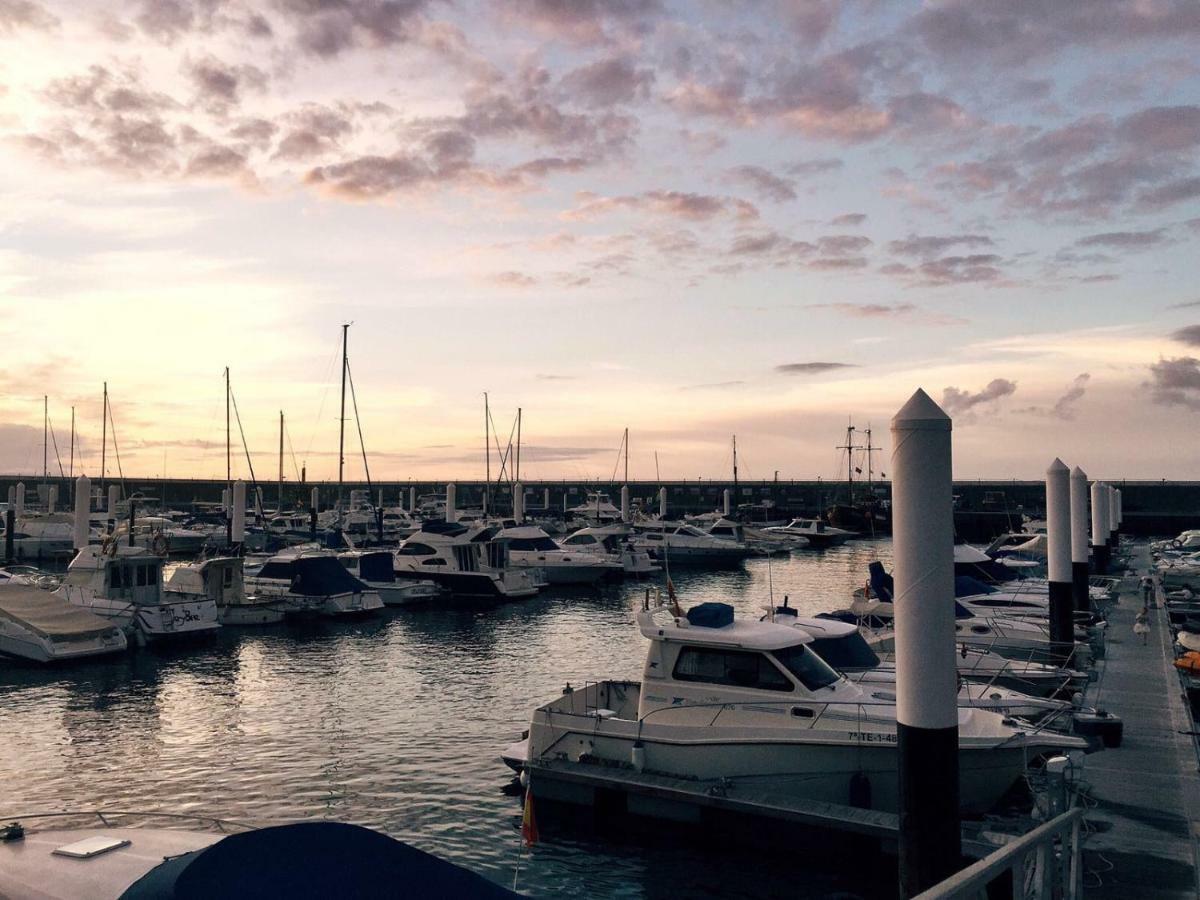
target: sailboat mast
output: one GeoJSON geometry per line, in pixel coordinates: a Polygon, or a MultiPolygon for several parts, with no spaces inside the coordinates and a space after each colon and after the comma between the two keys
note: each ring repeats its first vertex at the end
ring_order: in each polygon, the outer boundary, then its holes
{"type": "Polygon", "coordinates": [[[349,323],[343,325],[343,351],[341,381],[341,410],[339,422],[339,457],[338,480],[338,510],[340,515],[342,507],[344,475],[344,434],[345,414],[346,382],[348,363],[348,333],[349,323]]]}
{"type": "Polygon", "coordinates": [[[624,431],[624,477],[624,483],[627,485],[629,481],[628,460],[629,462],[629,430],[627,426],[624,431]]]}
{"type": "Polygon", "coordinates": [[[104,496],[106,464],[106,444],[108,399],[107,390],[107,382],[104,382],[103,387],[102,422],[102,454],[100,480],[101,495],[104,496]]]}
{"type": "Polygon", "coordinates": [[[485,428],[484,432],[485,440],[485,482],[482,499],[482,508],[485,519],[488,513],[489,505],[488,501],[490,490],[490,454],[489,431],[489,404],[487,392],[484,392],[485,408],[485,428]]]}
{"type": "Polygon", "coordinates": [[[72,503],[74,500],[74,485],[73,468],[75,435],[75,407],[71,406],[71,425],[69,483],[68,488],[72,503]]]}
{"type": "Polygon", "coordinates": [[[225,386],[226,450],[227,472],[227,488],[230,492],[230,498],[232,495],[231,462],[231,435],[230,402],[231,393],[230,382],[230,371],[228,365],[224,370],[225,386]]]}
{"type": "Polygon", "coordinates": [[[43,455],[44,459],[43,472],[43,483],[47,482],[48,476],[48,395],[44,395],[44,428],[43,455]]]}
{"type": "Polygon", "coordinates": [[[283,481],[284,477],[283,473],[284,459],[284,413],[281,409],[280,414],[279,460],[278,477],[278,510],[282,513],[283,505],[283,481]]]}
{"type": "Polygon", "coordinates": [[[517,411],[517,439],[516,448],[515,471],[515,481],[520,482],[520,458],[521,436],[522,414],[522,409],[519,407],[517,411]]]}
{"type": "Polygon", "coordinates": [[[738,494],[738,473],[737,456],[736,435],[732,435],[732,453],[733,475],[733,482],[734,502],[736,506],[738,494]]]}
{"type": "Polygon", "coordinates": [[[867,442],[866,446],[867,464],[867,480],[869,488],[872,484],[872,457],[873,449],[871,441],[871,429],[869,425],[866,430],[867,442]]]}

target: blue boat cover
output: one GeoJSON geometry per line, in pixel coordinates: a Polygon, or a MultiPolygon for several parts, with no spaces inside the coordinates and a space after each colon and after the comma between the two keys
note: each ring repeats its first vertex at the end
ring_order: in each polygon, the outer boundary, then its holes
{"type": "Polygon", "coordinates": [[[359,576],[366,581],[388,583],[395,581],[394,568],[394,559],[391,553],[386,551],[365,553],[360,557],[359,566],[359,576]]]}
{"type": "Polygon", "coordinates": [[[886,572],[881,562],[873,561],[868,566],[871,588],[876,598],[882,602],[892,602],[894,594],[894,582],[892,576],[886,572]]]}
{"type": "Polygon", "coordinates": [[[717,602],[705,602],[691,608],[686,613],[686,617],[690,625],[699,627],[718,628],[732,624],[734,620],[734,610],[731,605],[717,602]]]}
{"type": "Polygon", "coordinates": [[[955,597],[963,597],[994,593],[998,590],[982,582],[975,578],[968,576],[957,575],[955,578],[955,597]]]}
{"type": "Polygon", "coordinates": [[[258,900],[269,898],[426,898],[512,898],[518,895],[476,874],[382,834],[360,826],[331,822],[313,822],[266,828],[225,837],[210,847],[165,860],[123,892],[120,900],[206,900],[225,897],[258,900]]]}

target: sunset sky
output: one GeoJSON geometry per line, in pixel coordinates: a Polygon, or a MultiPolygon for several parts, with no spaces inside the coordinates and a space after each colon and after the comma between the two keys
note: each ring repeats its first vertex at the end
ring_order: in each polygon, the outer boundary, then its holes
{"type": "MultiPolygon", "coordinates": [[[[107,379],[125,474],[224,477],[224,368],[227,364],[259,478],[275,478],[279,410],[288,416],[287,478],[306,461],[310,479],[336,476],[340,324],[350,321],[350,359],[373,477],[480,478],[484,390],[503,444],[522,406],[524,478],[610,478],[624,427],[631,429],[630,476],[678,478],[725,476],[736,432],[742,478],[833,477],[848,417],[887,447],[887,419],[921,386],[954,416],[956,476],[1038,478],[1056,455],[1100,478],[1200,478],[1200,6],[1192,0],[880,2],[876,0],[497,0],[335,0],[0,1],[0,472],[41,472],[44,394],[65,468],[72,404],[87,473],[99,474],[101,384],[107,379]]],[[[363,474],[353,424],[348,428],[348,478],[363,474]]]]}

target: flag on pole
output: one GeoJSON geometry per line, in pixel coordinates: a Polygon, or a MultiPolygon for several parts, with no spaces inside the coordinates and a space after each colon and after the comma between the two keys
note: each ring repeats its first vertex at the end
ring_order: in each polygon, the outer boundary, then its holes
{"type": "Polygon", "coordinates": [[[532,847],[539,839],[533,804],[533,791],[527,788],[525,796],[521,830],[524,842],[527,847],[532,847]]]}
{"type": "Polygon", "coordinates": [[[674,585],[668,574],[667,581],[668,596],[672,607],[671,611],[673,616],[682,617],[684,614],[679,604],[674,585]]]}

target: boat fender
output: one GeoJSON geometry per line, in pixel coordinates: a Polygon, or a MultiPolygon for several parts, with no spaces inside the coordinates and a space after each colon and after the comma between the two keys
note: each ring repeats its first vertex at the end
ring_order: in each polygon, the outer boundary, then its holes
{"type": "Polygon", "coordinates": [[[6,843],[23,840],[25,836],[24,827],[18,822],[13,822],[7,825],[0,826],[0,842],[6,843]]]}
{"type": "Polygon", "coordinates": [[[849,784],[849,802],[851,806],[863,809],[872,809],[872,790],[869,776],[861,770],[856,772],[851,776],[849,784]]]}
{"type": "Polygon", "coordinates": [[[641,773],[645,767],[645,748],[641,741],[636,741],[631,748],[631,765],[636,772],[641,773]]]}

